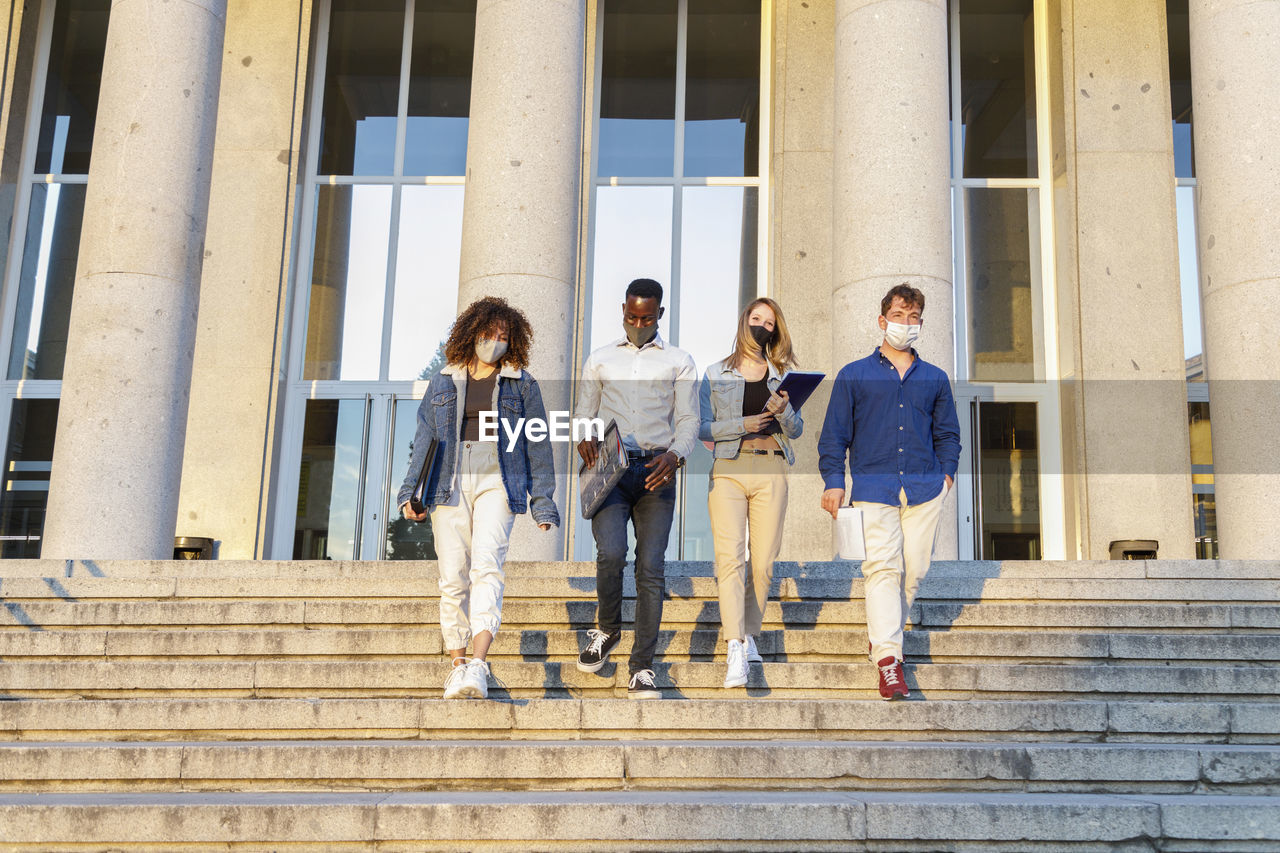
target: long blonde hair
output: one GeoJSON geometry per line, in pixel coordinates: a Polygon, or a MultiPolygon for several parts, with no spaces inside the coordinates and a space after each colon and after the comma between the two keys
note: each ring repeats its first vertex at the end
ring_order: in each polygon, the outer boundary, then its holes
{"type": "Polygon", "coordinates": [[[797,365],[788,328],[780,306],[776,301],[766,297],[760,297],[748,304],[740,314],[733,352],[722,361],[731,368],[739,369],[747,357],[757,358],[762,355],[761,348],[756,342],[749,330],[749,319],[753,310],[758,306],[763,305],[771,309],[774,315],[775,325],[773,340],[764,350],[763,355],[774,367],[780,373],[797,365]]]}

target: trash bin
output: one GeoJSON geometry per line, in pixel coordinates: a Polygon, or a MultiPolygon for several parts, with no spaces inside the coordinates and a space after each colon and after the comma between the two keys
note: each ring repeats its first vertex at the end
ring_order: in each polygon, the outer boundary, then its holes
{"type": "Polygon", "coordinates": [[[1109,544],[1110,560],[1135,560],[1156,559],[1158,551],[1158,540],[1115,540],[1109,544]]]}
{"type": "Polygon", "coordinates": [[[203,537],[185,537],[179,536],[174,538],[174,551],[173,560],[213,560],[214,539],[203,537]]]}

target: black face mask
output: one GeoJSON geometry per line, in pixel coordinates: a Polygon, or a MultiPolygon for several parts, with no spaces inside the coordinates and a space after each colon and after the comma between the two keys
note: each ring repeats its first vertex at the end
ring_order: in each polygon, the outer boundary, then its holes
{"type": "Polygon", "coordinates": [[[774,340],[774,332],[767,329],[761,325],[751,325],[748,327],[750,333],[757,344],[762,350],[774,340]]]}

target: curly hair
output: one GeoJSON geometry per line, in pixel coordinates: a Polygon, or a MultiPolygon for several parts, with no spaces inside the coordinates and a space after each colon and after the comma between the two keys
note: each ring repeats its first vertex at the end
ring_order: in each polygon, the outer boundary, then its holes
{"type": "Polygon", "coordinates": [[[506,364],[519,368],[528,367],[533,334],[530,324],[524,313],[501,297],[487,296],[472,303],[456,318],[445,346],[445,356],[449,364],[469,364],[475,357],[474,344],[482,333],[497,329],[504,329],[508,336],[508,349],[502,360],[506,364]]]}

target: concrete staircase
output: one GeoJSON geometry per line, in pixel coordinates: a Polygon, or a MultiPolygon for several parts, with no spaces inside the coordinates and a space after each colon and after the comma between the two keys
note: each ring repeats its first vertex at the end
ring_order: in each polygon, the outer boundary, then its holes
{"type": "Polygon", "coordinates": [[[779,564],[760,648],[766,659],[745,688],[725,691],[715,585],[709,563],[670,563],[659,671],[670,701],[635,702],[625,698],[625,643],[600,676],[576,671],[579,634],[594,616],[594,563],[510,563],[503,629],[493,648],[491,702],[437,699],[447,668],[437,627],[435,566],[431,563],[111,562],[4,561],[0,566],[0,849],[358,848],[476,850],[1280,850],[1280,563],[1178,562],[938,563],[924,585],[906,647],[911,702],[882,703],[867,661],[861,577],[853,563],[779,564]]]}

